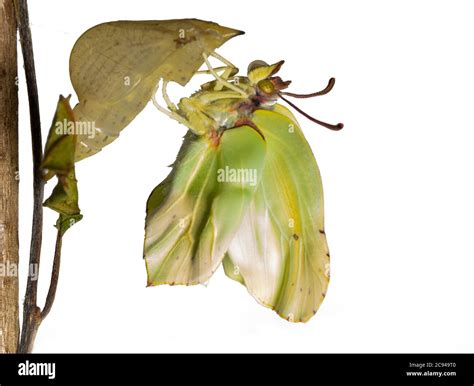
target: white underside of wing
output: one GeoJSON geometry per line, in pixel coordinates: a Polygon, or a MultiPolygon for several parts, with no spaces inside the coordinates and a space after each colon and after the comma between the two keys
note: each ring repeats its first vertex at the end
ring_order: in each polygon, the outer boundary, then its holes
{"type": "Polygon", "coordinates": [[[238,273],[244,278],[245,284],[248,289],[260,303],[270,307],[273,303],[280,287],[284,266],[284,253],[282,253],[281,244],[270,218],[269,212],[267,208],[258,209],[255,200],[248,211],[235,237],[230,246],[228,253],[234,265],[234,272],[238,273]]]}

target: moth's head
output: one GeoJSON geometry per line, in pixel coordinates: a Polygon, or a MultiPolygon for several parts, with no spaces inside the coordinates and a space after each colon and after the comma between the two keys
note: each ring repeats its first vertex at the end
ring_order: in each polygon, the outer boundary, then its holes
{"type": "Polygon", "coordinates": [[[307,98],[319,96],[327,94],[333,87],[335,83],[335,78],[330,79],[326,88],[317,92],[309,94],[298,94],[282,91],[290,85],[291,81],[283,81],[280,77],[275,75],[280,69],[284,62],[283,60],[271,65],[261,60],[257,60],[250,63],[248,67],[247,76],[248,81],[255,91],[255,95],[251,99],[259,105],[273,105],[279,97],[286,102],[296,110],[312,121],[329,129],[334,130],[339,130],[343,128],[343,124],[339,123],[335,125],[324,122],[314,118],[300,109],[292,102],[284,97],[289,96],[297,98],[307,98]]]}
{"type": "Polygon", "coordinates": [[[284,62],[283,60],[270,65],[261,60],[255,60],[248,65],[247,76],[251,85],[255,88],[256,93],[259,97],[272,99],[278,97],[278,93],[282,90],[287,88],[290,85],[291,81],[284,81],[278,76],[274,76],[280,69],[284,62]]]}

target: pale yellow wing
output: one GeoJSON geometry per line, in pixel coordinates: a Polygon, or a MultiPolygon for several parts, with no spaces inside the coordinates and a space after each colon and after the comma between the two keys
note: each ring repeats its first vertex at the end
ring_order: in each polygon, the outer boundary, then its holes
{"type": "Polygon", "coordinates": [[[289,110],[280,105],[274,105],[274,111],[257,110],[251,119],[265,137],[267,149],[262,179],[239,229],[230,245],[223,263],[227,275],[245,285],[250,293],[262,304],[275,310],[280,316],[293,322],[306,322],[316,313],[326,294],[329,281],[329,253],[324,228],[323,195],[320,173],[313,154],[294,117],[289,110]]]}

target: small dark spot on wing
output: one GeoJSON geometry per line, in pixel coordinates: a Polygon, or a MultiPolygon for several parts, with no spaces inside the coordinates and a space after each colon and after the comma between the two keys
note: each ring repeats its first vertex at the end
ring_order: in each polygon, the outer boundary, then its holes
{"type": "Polygon", "coordinates": [[[196,37],[194,36],[190,36],[192,37],[187,37],[174,39],[174,41],[176,44],[176,48],[180,48],[191,42],[196,40],[196,37]]]}

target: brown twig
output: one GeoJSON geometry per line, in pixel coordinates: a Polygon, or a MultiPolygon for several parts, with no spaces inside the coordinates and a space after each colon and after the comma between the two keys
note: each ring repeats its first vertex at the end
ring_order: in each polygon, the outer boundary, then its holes
{"type": "MultiPolygon", "coordinates": [[[[40,166],[43,157],[42,146],[41,126],[35,68],[31,34],[29,23],[28,9],[26,0],[16,0],[15,2],[19,32],[27,86],[30,116],[30,122],[32,143],[33,165],[33,192],[34,196],[32,230],[30,250],[29,272],[33,266],[37,273],[39,272],[42,238],[43,216],[44,181],[42,177],[40,166]]],[[[29,274],[27,282],[27,286],[24,303],[22,331],[19,352],[23,353],[27,352],[31,352],[35,336],[41,320],[40,310],[36,304],[37,300],[37,290],[38,282],[36,278],[29,274]]]]}
{"type": "Polygon", "coordinates": [[[55,250],[54,255],[53,266],[51,275],[50,286],[48,292],[43,310],[41,312],[41,321],[43,321],[49,313],[53,305],[56,293],[58,282],[60,268],[60,264],[62,243],[62,233],[58,228],[55,250]]]}

